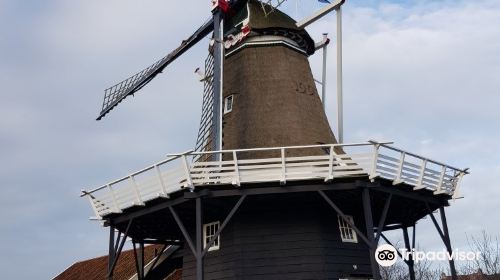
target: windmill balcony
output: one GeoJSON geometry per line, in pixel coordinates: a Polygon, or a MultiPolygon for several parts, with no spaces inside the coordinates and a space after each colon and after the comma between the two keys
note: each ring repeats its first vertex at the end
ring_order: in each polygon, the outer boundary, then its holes
{"type": "Polygon", "coordinates": [[[371,181],[380,178],[392,181],[395,188],[400,184],[410,185],[414,191],[426,189],[437,195],[446,195],[452,198],[459,198],[459,186],[463,175],[467,174],[467,169],[460,169],[396,148],[387,143],[370,141],[365,143],[335,144],[231,150],[211,152],[197,152],[189,151],[181,154],[171,155],[164,160],[141,170],[90,191],[83,191],[81,196],[88,198],[98,220],[109,215],[120,213],[124,210],[136,206],[144,206],[146,202],[159,198],[168,199],[172,194],[189,189],[222,185],[232,185],[236,188],[244,188],[247,184],[278,182],[285,186],[288,181],[300,181],[319,180],[330,182],[340,178],[368,177],[371,181]],[[247,156],[253,154],[253,159],[247,156]],[[259,153],[266,155],[262,158],[259,153]],[[211,160],[218,158],[222,160],[211,160]]]}

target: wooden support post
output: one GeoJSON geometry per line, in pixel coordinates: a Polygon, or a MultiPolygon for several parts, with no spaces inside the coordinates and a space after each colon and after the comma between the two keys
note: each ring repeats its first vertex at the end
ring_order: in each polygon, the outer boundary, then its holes
{"type": "Polygon", "coordinates": [[[374,179],[380,175],[377,173],[378,155],[379,157],[380,144],[376,143],[374,145],[373,143],[374,149],[372,163],[372,165],[369,179],[373,182],[374,179]]]}
{"type": "Polygon", "coordinates": [[[285,185],[286,183],[286,155],[285,148],[281,148],[281,176],[280,183],[281,185],[285,185]]]}
{"type": "MultiPolygon", "coordinates": [[[[447,249],[450,255],[452,254],[452,250],[451,241],[447,224],[447,221],[445,213],[444,207],[440,207],[441,220],[442,222],[443,232],[447,249]]],[[[454,261],[452,258],[449,262],[451,275],[453,280],[457,280],[457,274],[455,266],[454,261]]]]}
{"type": "Polygon", "coordinates": [[[164,181],[162,177],[160,169],[158,165],[155,165],[154,168],[156,172],[158,179],[158,180],[160,184],[160,194],[164,197],[169,198],[169,196],[166,190],[165,182],[164,181]]]}
{"type": "Polygon", "coordinates": [[[141,242],[139,242],[139,246],[138,263],[139,270],[138,273],[138,280],[143,280],[144,278],[145,263],[144,260],[144,244],[141,240],[141,242]]]}
{"type": "Polygon", "coordinates": [[[122,233],[118,231],[118,236],[116,238],[115,247],[114,245],[115,256],[116,258],[116,252],[118,252],[119,245],[122,237],[122,233]]]}
{"type": "Polygon", "coordinates": [[[374,245],[378,245],[379,240],[385,225],[385,222],[387,215],[391,202],[393,194],[389,194],[388,198],[386,200],[383,211],[378,224],[377,228],[377,232],[374,243],[376,244],[374,245]]]}
{"type": "MultiPolygon", "coordinates": [[[[442,231],[436,219],[433,214],[429,204],[426,204],[428,211],[430,217],[431,217],[432,221],[436,228],[447,250],[450,255],[452,254],[452,250],[451,243],[448,230],[446,217],[445,214],[444,207],[440,207],[441,220],[443,229],[442,231]]],[[[453,259],[449,261],[450,267],[450,271],[452,275],[452,280],[458,280],[454,261],[453,259]]]]}
{"type": "Polygon", "coordinates": [[[215,242],[236,212],[239,208],[240,206],[247,196],[248,195],[244,195],[240,197],[240,198],[223,222],[217,231],[214,235],[206,245],[204,249],[203,248],[202,256],[205,256],[209,249],[215,242]]]}
{"type": "Polygon", "coordinates": [[[369,248],[375,249],[374,246],[360,229],[349,219],[346,216],[334,202],[321,190],[317,191],[325,200],[335,211],[347,224],[351,227],[366,244],[369,248]]]}
{"type": "MultiPolygon", "coordinates": [[[[171,246],[167,244],[164,244],[163,246],[156,257],[155,257],[153,262],[150,267],[147,273],[145,273],[145,278],[151,273],[156,266],[159,260],[165,251],[168,246],[171,246]]],[[[143,243],[144,245],[144,240],[143,243]]]]}
{"type": "MultiPolygon", "coordinates": [[[[128,233],[134,219],[131,219],[128,223],[124,233],[122,235],[121,240],[119,237],[116,241],[116,245],[118,245],[119,246],[115,248],[110,242],[109,249],[114,251],[113,252],[113,260],[109,266],[108,269],[108,279],[113,279],[113,271],[115,270],[116,264],[118,261],[122,252],[123,246],[124,244],[125,246],[125,242],[127,239],[128,233]],[[119,243],[120,245],[117,244],[119,243]]],[[[112,236],[114,240],[114,232],[112,235],[110,232],[110,239],[112,236]]],[[[110,251],[110,255],[111,257],[111,253],[110,251]]]]}
{"type": "Polygon", "coordinates": [[[235,151],[233,151],[233,155],[234,167],[234,173],[235,171],[234,179],[232,183],[234,185],[239,186],[237,187],[241,186],[240,179],[239,164],[238,166],[237,152],[235,151]]]}
{"type": "Polygon", "coordinates": [[[114,261],[115,257],[115,236],[114,238],[115,230],[113,224],[110,224],[110,228],[109,247],[108,266],[108,280],[112,280],[113,278],[113,274],[112,265],[114,261]]]}
{"type": "Polygon", "coordinates": [[[204,279],[203,270],[203,253],[202,255],[203,247],[203,234],[202,205],[201,198],[199,197],[197,198],[196,199],[196,279],[198,280],[202,280],[204,279]]]}
{"type": "MultiPolygon", "coordinates": [[[[116,241],[116,246],[117,244],[116,251],[114,246],[113,248],[114,252],[113,253],[113,260],[108,270],[108,279],[112,279],[113,272],[115,268],[122,251],[124,245],[128,235],[131,226],[134,219],[130,219],[128,223],[125,231],[122,235],[121,240],[119,237],[116,241]]],[[[110,250],[111,248],[112,244],[111,246],[110,244],[110,250]]]]}
{"type": "Polygon", "coordinates": [[[194,185],[192,180],[191,173],[188,161],[186,155],[182,155],[183,166],[184,168],[186,179],[185,187],[189,188],[192,190],[194,190],[194,185]]]}
{"type": "MultiPolygon", "coordinates": [[[[408,266],[409,270],[409,272],[410,280],[416,280],[415,276],[414,263],[413,255],[412,254],[408,254],[409,258],[407,262],[406,262],[408,266]]],[[[406,226],[402,228],[405,245],[407,252],[413,252],[410,250],[414,249],[410,247],[410,243],[409,238],[407,227],[406,226]]]]}
{"type": "Polygon", "coordinates": [[[364,188],[362,194],[363,206],[365,221],[366,228],[366,232],[369,242],[373,245],[369,247],[370,259],[372,270],[374,280],[380,280],[380,275],[378,263],[376,262],[375,255],[375,242],[372,211],[371,208],[370,193],[368,188],[364,188]]]}
{"type": "Polygon", "coordinates": [[[139,278],[140,273],[139,260],[137,252],[136,240],[132,240],[133,249],[134,257],[135,264],[136,268],[137,277],[139,278]]]}
{"type": "Polygon", "coordinates": [[[137,198],[137,204],[135,205],[143,206],[145,205],[142,199],[140,192],[139,187],[136,181],[134,176],[130,174],[129,179],[130,180],[137,198]]]}
{"type": "Polygon", "coordinates": [[[325,182],[330,182],[332,179],[333,181],[333,174],[334,158],[335,154],[334,147],[336,146],[332,145],[330,147],[329,161],[328,174],[325,179],[325,182]]]}
{"type": "Polygon", "coordinates": [[[424,159],[421,166],[419,178],[417,184],[414,188],[414,190],[418,190],[423,189],[426,187],[423,183],[423,181],[425,174],[427,163],[427,159],[424,159]]]}
{"type": "Polygon", "coordinates": [[[413,227],[412,236],[413,234],[412,239],[412,248],[415,248],[416,244],[416,224],[414,224],[413,227]]]}
{"type": "Polygon", "coordinates": [[[121,213],[121,209],[118,203],[113,189],[111,185],[109,184],[108,183],[107,187],[111,195],[113,203],[113,205],[115,209],[114,213],[121,213]]]}
{"type": "Polygon", "coordinates": [[[402,175],[404,166],[405,157],[406,153],[405,152],[401,152],[400,159],[398,166],[398,170],[395,178],[393,182],[393,185],[395,185],[403,183],[402,179],[402,175]]]}
{"type": "Polygon", "coordinates": [[[177,213],[172,206],[168,206],[169,209],[183,235],[183,236],[192,252],[195,257],[196,257],[196,248],[195,248],[191,238],[184,225],[180,219],[177,213]]]}

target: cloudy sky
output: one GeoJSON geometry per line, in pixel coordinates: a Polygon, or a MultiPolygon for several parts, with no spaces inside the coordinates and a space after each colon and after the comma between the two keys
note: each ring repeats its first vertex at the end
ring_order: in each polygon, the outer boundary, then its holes
{"type": "MultiPolygon", "coordinates": [[[[101,122],[94,121],[100,108],[103,89],[143,68],[172,50],[209,16],[208,1],[191,1],[190,7],[163,0],[134,1],[130,0],[40,1],[0,0],[0,221],[0,270],[4,279],[49,279],[76,261],[107,253],[107,231],[87,218],[93,214],[87,201],[78,197],[81,188],[92,188],[159,160],[168,154],[193,148],[200,112],[202,88],[192,71],[204,63],[208,39],[192,49],[134,98],[129,98],[101,122]]],[[[500,93],[500,0],[453,1],[410,0],[406,1],[350,0],[344,8],[345,142],[358,142],[373,139],[394,141],[395,145],[459,167],[470,167],[472,173],[464,179],[463,189],[464,199],[454,202],[448,211],[452,241],[456,247],[466,248],[466,233],[477,234],[483,229],[494,235],[500,234],[500,215],[497,207],[500,193],[500,93]]],[[[439,248],[438,235],[426,219],[419,224],[420,246],[427,248],[439,248]]],[[[321,5],[312,0],[289,0],[286,9],[293,16],[301,17],[321,5]]],[[[335,33],[335,19],[332,14],[309,28],[311,35],[319,41],[323,32],[335,33]]],[[[329,91],[327,112],[331,122],[335,123],[334,91],[329,91]]],[[[334,86],[335,57],[330,56],[329,81],[334,86]]],[[[319,55],[310,59],[317,77],[320,72],[319,55]]]]}

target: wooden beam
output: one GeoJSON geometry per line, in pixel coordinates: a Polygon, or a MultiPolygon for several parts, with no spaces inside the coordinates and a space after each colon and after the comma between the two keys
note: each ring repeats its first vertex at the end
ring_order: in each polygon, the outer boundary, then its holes
{"type": "Polygon", "coordinates": [[[376,245],[374,237],[373,216],[371,207],[371,203],[370,192],[368,188],[364,188],[362,192],[363,209],[367,234],[369,241],[372,245],[369,250],[371,266],[374,280],[380,280],[380,275],[379,266],[375,258],[375,249],[376,245]]]}
{"type": "Polygon", "coordinates": [[[170,211],[176,222],[183,235],[191,250],[194,256],[196,256],[196,250],[195,248],[192,240],[184,225],[180,219],[178,215],[172,206],[169,206],[170,211]]]}
{"type": "Polygon", "coordinates": [[[232,209],[218,230],[215,234],[210,240],[204,249],[201,256],[205,256],[209,249],[214,243],[231,219],[236,212],[247,196],[248,195],[243,195],[238,201],[232,209]]]}
{"type": "Polygon", "coordinates": [[[121,254],[123,247],[128,235],[129,230],[133,221],[134,220],[130,220],[124,233],[123,232],[123,236],[121,239],[120,244],[117,251],[114,253],[115,257],[109,271],[108,272],[108,278],[111,279],[112,279],[112,275],[117,262],[121,254]]]}
{"type": "Polygon", "coordinates": [[[388,198],[387,198],[385,203],[384,206],[377,228],[377,233],[375,239],[375,244],[378,244],[381,234],[383,230],[387,215],[391,202],[393,194],[389,194],[388,198]]]}
{"type": "Polygon", "coordinates": [[[114,225],[111,224],[110,227],[109,245],[108,262],[108,277],[107,275],[108,280],[112,280],[113,276],[113,274],[112,265],[114,261],[116,249],[115,251],[114,247],[115,249],[115,239],[114,235],[115,233],[115,229],[114,225]]]}
{"type": "MultiPolygon", "coordinates": [[[[447,224],[447,222],[444,207],[440,207],[440,212],[443,230],[445,239],[446,239],[447,247],[449,253],[451,256],[452,250],[451,241],[447,224]]],[[[452,277],[453,280],[457,280],[457,274],[454,261],[455,260],[451,259],[449,261],[450,266],[450,270],[452,277]]]]}
{"type": "Polygon", "coordinates": [[[373,248],[374,246],[364,234],[352,223],[340,209],[324,192],[320,190],[318,192],[325,200],[336,212],[348,225],[352,227],[361,238],[366,243],[368,247],[373,248]]]}
{"type": "Polygon", "coordinates": [[[203,273],[203,256],[202,252],[203,248],[203,217],[202,202],[200,197],[196,198],[196,255],[195,253],[196,259],[196,279],[199,280],[203,280],[204,276],[203,273]]]}
{"type": "MultiPolygon", "coordinates": [[[[410,280],[416,280],[415,275],[414,265],[413,254],[409,254],[409,260],[406,262],[408,266],[409,270],[409,272],[410,280]]],[[[403,236],[405,244],[405,246],[407,250],[407,252],[412,252],[410,246],[409,237],[407,227],[403,227],[403,236]]]]}

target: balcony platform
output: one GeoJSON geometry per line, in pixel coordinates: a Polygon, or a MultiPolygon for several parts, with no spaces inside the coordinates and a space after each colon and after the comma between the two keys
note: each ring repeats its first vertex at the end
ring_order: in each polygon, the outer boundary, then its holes
{"type": "MultiPolygon", "coordinates": [[[[139,217],[139,213],[152,213],[164,206],[184,201],[191,196],[204,193],[217,197],[245,194],[273,194],[309,191],[349,190],[349,195],[357,196],[356,191],[359,187],[377,187],[384,192],[396,192],[403,197],[417,195],[423,199],[435,200],[443,206],[450,199],[459,198],[459,188],[462,177],[469,172],[465,169],[460,169],[393,147],[389,144],[371,141],[366,143],[336,144],[284,147],[232,150],[212,152],[188,152],[169,156],[162,161],[90,191],[82,191],[82,196],[89,199],[97,219],[107,220],[112,217],[119,222],[121,216],[125,219],[134,216],[139,217]]],[[[410,215],[421,218],[427,214],[425,205],[420,205],[417,210],[413,206],[410,215]]],[[[401,199],[402,209],[405,202],[401,199]]]]}
{"type": "Polygon", "coordinates": [[[213,187],[199,187],[196,192],[183,191],[175,193],[169,198],[157,198],[147,202],[142,206],[136,206],[128,208],[119,213],[108,214],[105,218],[105,225],[109,225],[107,221],[111,221],[118,230],[125,232],[130,221],[134,221],[128,232],[131,238],[151,240],[182,240],[182,235],[170,211],[170,207],[174,207],[179,216],[189,225],[194,224],[195,210],[194,198],[203,197],[205,213],[210,216],[210,212],[228,213],[242,195],[248,196],[241,212],[250,209],[260,209],[255,213],[257,218],[261,217],[264,208],[286,209],[293,205],[297,208],[305,209],[319,205],[324,208],[324,215],[328,216],[334,213],[317,192],[323,192],[339,207],[347,213],[362,217],[362,213],[356,212],[362,204],[362,193],[365,188],[370,188],[373,218],[377,222],[384,214],[384,207],[390,195],[392,198],[383,231],[399,229],[406,223],[412,224],[425,217],[431,212],[449,205],[450,196],[446,194],[435,195],[432,190],[413,190],[413,187],[403,184],[395,187],[389,179],[377,178],[373,182],[366,176],[354,179],[344,178],[328,183],[318,180],[290,182],[284,187],[278,183],[244,185],[240,188],[235,188],[230,185],[221,185],[213,187]]]}

